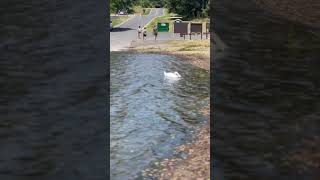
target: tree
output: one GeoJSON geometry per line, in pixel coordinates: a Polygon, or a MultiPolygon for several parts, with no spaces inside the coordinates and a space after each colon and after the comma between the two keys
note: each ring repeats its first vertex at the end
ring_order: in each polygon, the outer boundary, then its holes
{"type": "Polygon", "coordinates": [[[200,17],[208,17],[208,15],[207,13],[209,9],[208,7],[209,5],[209,0],[165,0],[165,6],[170,10],[168,11],[173,12],[181,15],[187,18],[200,17]]]}
{"type": "Polygon", "coordinates": [[[119,11],[120,10],[126,10],[131,8],[133,3],[133,0],[111,0],[110,3],[110,8],[111,12],[114,12],[115,13],[119,11]]]}
{"type": "Polygon", "coordinates": [[[144,8],[151,8],[157,6],[155,5],[163,6],[163,0],[137,0],[136,3],[136,5],[142,6],[144,8]]]}

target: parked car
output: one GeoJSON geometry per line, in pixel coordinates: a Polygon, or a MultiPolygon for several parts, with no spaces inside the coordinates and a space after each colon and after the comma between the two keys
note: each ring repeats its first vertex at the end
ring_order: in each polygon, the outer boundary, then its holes
{"type": "Polygon", "coordinates": [[[126,15],[127,14],[127,10],[122,10],[118,12],[118,15],[126,15]]]}

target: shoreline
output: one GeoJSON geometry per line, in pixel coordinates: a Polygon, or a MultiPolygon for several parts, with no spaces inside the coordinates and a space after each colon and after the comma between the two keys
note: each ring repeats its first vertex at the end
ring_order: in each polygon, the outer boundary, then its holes
{"type": "MultiPolygon", "coordinates": [[[[159,162],[155,162],[154,166],[150,166],[141,172],[143,177],[156,178],[160,180],[173,179],[210,179],[210,104],[209,104],[200,111],[207,118],[207,122],[203,125],[196,129],[193,135],[195,137],[190,141],[176,147],[175,148],[176,153],[184,154],[184,157],[177,157],[173,156],[168,159],[163,159],[159,162]]],[[[149,53],[171,55],[178,57],[193,65],[206,70],[209,74],[210,70],[210,40],[194,40],[192,41],[188,40],[184,41],[178,40],[170,40],[160,41],[148,40],[141,42],[133,42],[127,50],[129,52],[149,53]]]]}
{"type": "Polygon", "coordinates": [[[160,41],[148,40],[141,42],[140,40],[139,42],[133,41],[130,47],[125,50],[131,52],[149,53],[158,54],[170,55],[175,56],[186,61],[193,65],[198,67],[204,69],[209,72],[210,70],[210,39],[206,40],[164,40],[160,41]]]}
{"type": "Polygon", "coordinates": [[[206,123],[195,129],[192,140],[186,142],[176,147],[175,148],[175,155],[173,155],[168,158],[162,159],[149,166],[144,170],[142,172],[142,177],[147,178],[155,178],[159,180],[175,179],[194,180],[192,179],[210,180],[210,117],[210,111],[209,106],[204,108],[202,112],[208,119],[206,123]]]}

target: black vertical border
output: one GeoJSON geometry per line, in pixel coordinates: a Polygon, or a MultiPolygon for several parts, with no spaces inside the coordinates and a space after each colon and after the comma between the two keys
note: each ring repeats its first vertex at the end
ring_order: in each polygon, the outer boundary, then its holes
{"type": "Polygon", "coordinates": [[[107,124],[106,125],[107,129],[106,133],[107,141],[107,148],[106,152],[107,160],[107,176],[109,180],[111,176],[110,169],[110,69],[111,71],[110,62],[110,0],[106,0],[106,23],[107,28],[106,39],[106,53],[107,57],[106,61],[107,71],[107,75],[106,79],[107,83],[107,95],[106,93],[107,99],[106,105],[107,109],[107,115],[106,119],[107,124]]]}

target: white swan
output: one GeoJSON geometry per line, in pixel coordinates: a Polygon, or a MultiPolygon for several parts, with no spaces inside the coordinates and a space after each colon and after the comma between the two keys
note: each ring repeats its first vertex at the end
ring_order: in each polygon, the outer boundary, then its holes
{"type": "Polygon", "coordinates": [[[164,70],[164,75],[166,78],[173,79],[177,79],[181,78],[181,75],[177,72],[172,72],[174,73],[170,72],[165,72],[164,70]]]}

